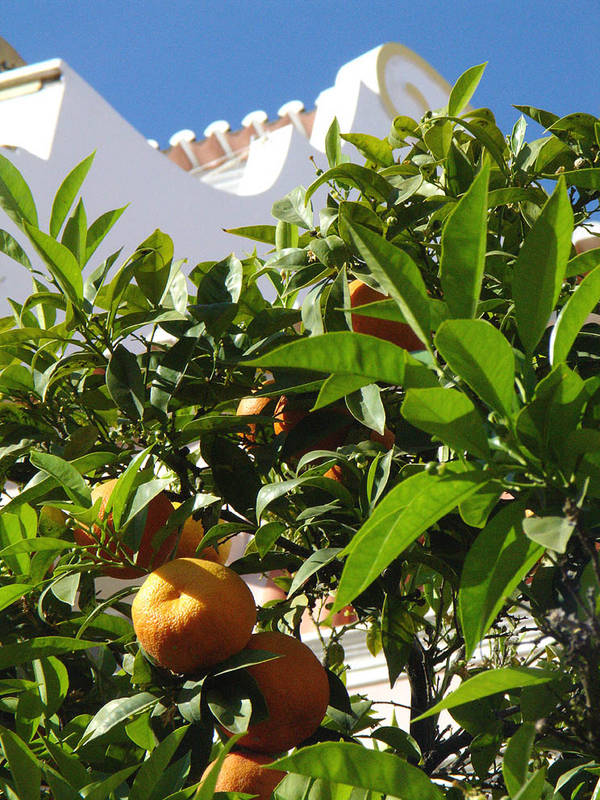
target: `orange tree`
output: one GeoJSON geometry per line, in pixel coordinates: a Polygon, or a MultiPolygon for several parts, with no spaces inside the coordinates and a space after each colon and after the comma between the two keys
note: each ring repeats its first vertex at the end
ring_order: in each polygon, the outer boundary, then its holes
{"type": "Polygon", "coordinates": [[[0,468],[3,496],[0,520],[0,787],[7,798],[211,798],[217,770],[200,783],[208,762],[222,763],[237,737],[265,717],[265,704],[250,669],[273,654],[248,648],[206,671],[180,675],[160,667],[139,648],[129,611],[136,584],[102,584],[111,537],[118,537],[125,567],[134,567],[152,499],[164,492],[178,507],[156,534],[156,549],[193,514],[207,533],[199,548],[249,532],[249,545],[231,567],[241,575],[278,570],[286,597],[258,608],[258,630],[299,635],[302,614],[353,607],[349,624],[364,632],[367,647],[386,656],[390,684],[407,675],[411,721],[405,728],[375,712],[368,697],[347,695],[343,628],[319,627],[330,685],[329,710],[315,734],[274,764],[288,775],[275,791],[278,799],[364,797],[432,798],[492,795],[530,800],[598,796],[600,703],[600,566],[596,549],[600,522],[600,395],[597,324],[587,322],[600,297],[600,250],[575,255],[571,234],[597,210],[600,187],[600,120],[585,114],[557,115],[527,106],[508,137],[498,130],[491,110],[467,107],[483,70],[476,66],[459,78],[445,107],[418,120],[398,116],[386,138],[340,133],[334,121],[326,140],[328,166],[308,189],[296,188],[273,207],[274,223],[231,231],[259,242],[265,254],[200,263],[188,272],[166,234],[157,230],[127,258],[117,251],[98,264],[94,254],[121,211],[109,212],[89,225],[79,192],[92,159],[76,166],[57,191],[47,231],[40,229],[35,204],[25,181],[9,160],[0,157],[0,203],[22,232],[21,242],[0,231],[1,252],[32,273],[32,295],[11,302],[12,314],[0,321],[0,468]],[[378,334],[380,320],[409,326],[415,351],[378,334]],[[361,307],[351,301],[349,287],[354,279],[385,296],[361,307]],[[90,489],[110,479],[118,479],[101,520],[90,489]],[[241,398],[273,397],[258,415],[236,414],[241,398]],[[76,545],[74,528],[98,530],[98,552],[76,545]],[[288,421],[274,432],[272,408],[285,395],[288,421]],[[327,190],[327,202],[315,221],[311,201],[316,189],[327,190]],[[341,150],[342,139],[358,150],[365,164],[349,163],[341,150]],[[539,138],[527,142],[525,116],[541,126],[539,138]],[[367,334],[353,332],[353,318],[371,319],[367,334]]]}

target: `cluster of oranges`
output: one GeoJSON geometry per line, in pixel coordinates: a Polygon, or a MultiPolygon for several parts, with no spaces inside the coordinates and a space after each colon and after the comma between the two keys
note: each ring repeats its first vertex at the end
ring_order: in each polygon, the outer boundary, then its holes
{"type": "MultiPolygon", "coordinates": [[[[349,415],[345,408],[335,406],[330,410],[310,414],[307,407],[303,407],[302,401],[289,399],[285,394],[277,399],[264,396],[242,398],[236,412],[239,416],[270,415],[274,417],[273,428],[275,435],[291,433],[301,421],[308,420],[309,424],[305,425],[306,439],[310,447],[296,449],[290,456],[295,460],[313,449],[334,450],[343,444],[351,424],[347,419],[349,415]]],[[[354,332],[366,334],[389,341],[404,349],[411,351],[423,349],[423,344],[406,323],[366,316],[359,314],[351,314],[354,332]]],[[[350,302],[352,309],[389,298],[372,288],[357,278],[349,284],[350,302]]],[[[379,443],[387,450],[394,445],[394,434],[386,428],[384,435],[371,431],[370,439],[379,443]]],[[[256,443],[256,424],[250,423],[242,437],[250,448],[256,443]]],[[[326,471],[325,477],[342,482],[343,472],[338,464],[326,471]]],[[[274,382],[270,380],[263,383],[263,388],[274,382]]]]}
{"type": "MultiPolygon", "coordinates": [[[[160,666],[182,675],[207,671],[244,649],[266,651],[278,657],[247,667],[263,696],[268,714],[266,719],[251,724],[237,746],[244,749],[227,754],[220,770],[216,790],[257,794],[260,800],[266,800],[283,777],[283,772],[265,768],[277,755],[299,744],[314,733],[325,714],[329,700],[329,684],[326,672],[313,652],[296,638],[277,632],[252,633],[257,617],[255,601],[251,591],[239,575],[225,565],[229,547],[209,548],[194,556],[204,533],[201,523],[189,518],[180,532],[176,531],[157,547],[153,547],[155,534],[167,521],[174,508],[166,496],[160,493],[149,504],[146,524],[137,553],[133,553],[121,540],[114,529],[110,512],[106,518],[104,536],[98,525],[74,531],[76,541],[87,548],[92,556],[102,558],[102,574],[133,579],[154,569],[146,578],[132,604],[132,619],[137,638],[145,652],[160,666]],[[176,544],[174,558],[168,560],[176,544]]],[[[103,520],[116,480],[96,486],[92,493],[94,501],[100,498],[99,520],[103,520]]]]}
{"type": "Polygon", "coordinates": [[[266,800],[283,776],[281,772],[266,769],[264,765],[270,763],[276,755],[292,748],[314,733],[325,714],[329,700],[329,686],[326,672],[312,651],[296,638],[277,632],[252,633],[256,620],[256,607],[252,593],[236,572],[221,564],[197,558],[177,558],[164,564],[147,577],[135,598],[132,607],[132,619],[137,638],[144,649],[160,666],[182,674],[205,672],[243,649],[266,651],[279,657],[247,667],[263,697],[269,714],[265,719],[251,724],[237,745],[244,751],[228,753],[220,769],[216,790],[253,793],[266,800]]]}

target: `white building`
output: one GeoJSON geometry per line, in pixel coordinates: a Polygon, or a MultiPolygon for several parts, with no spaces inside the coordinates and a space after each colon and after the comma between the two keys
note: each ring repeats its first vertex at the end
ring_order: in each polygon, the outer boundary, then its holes
{"type": "MultiPolygon", "coordinates": [[[[24,175],[36,200],[41,229],[47,231],[53,197],[65,175],[93,151],[97,154],[82,191],[89,223],[105,211],[130,204],[94,259],[95,263],[122,245],[127,255],[157,227],[173,238],[176,258],[187,258],[190,268],[200,261],[222,258],[233,250],[241,254],[254,246],[226,233],[222,229],[269,222],[272,204],[297,185],[309,185],[315,177],[310,157],[325,168],[324,137],[335,115],[343,133],[352,131],[385,136],[395,115],[402,113],[419,119],[427,109],[445,105],[450,87],[422,58],[400,44],[384,44],[341,66],[333,86],[322,91],[309,112],[299,100],[283,104],[275,121],[259,110],[245,115],[239,131],[231,131],[227,122],[217,121],[206,128],[200,141],[192,131],[178,131],[165,154],[138,132],[60,58],[0,72],[0,150],[24,175]]],[[[29,277],[23,268],[0,252],[1,293],[22,301],[30,291],[29,277]]],[[[20,230],[0,214],[0,224],[31,252],[20,230]]],[[[8,312],[5,300],[0,300],[0,317],[8,312]]],[[[359,154],[348,144],[347,150],[351,159],[359,154]]],[[[316,209],[324,195],[315,198],[316,209]]]]}

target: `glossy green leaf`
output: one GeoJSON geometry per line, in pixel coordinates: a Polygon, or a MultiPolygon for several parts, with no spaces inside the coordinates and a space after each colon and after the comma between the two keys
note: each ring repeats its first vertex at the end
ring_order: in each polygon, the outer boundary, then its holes
{"type": "Polygon", "coordinates": [[[56,480],[64,489],[70,499],[77,504],[88,508],[92,505],[90,491],[81,475],[73,464],[55,455],[38,451],[32,451],[30,455],[31,462],[56,480]]]}
{"type": "Polygon", "coordinates": [[[82,789],[82,793],[86,800],[108,800],[112,792],[120,786],[138,768],[136,764],[117,771],[102,780],[96,781],[87,785],[82,789]]]}
{"type": "Polygon", "coordinates": [[[323,742],[301,749],[276,761],[268,767],[379,792],[406,800],[441,800],[442,794],[439,788],[433,784],[424,772],[390,753],[378,752],[356,744],[341,742],[323,742]]]}
{"type": "Polygon", "coordinates": [[[411,389],[407,392],[402,408],[402,414],[411,424],[441,439],[443,443],[458,451],[465,450],[481,458],[487,458],[489,454],[486,433],[481,416],[467,395],[454,388],[437,388],[411,389]]]}
{"type": "Polygon", "coordinates": [[[331,168],[319,176],[309,187],[306,191],[306,202],[319,187],[328,182],[336,182],[346,184],[355,188],[365,195],[382,202],[390,201],[395,191],[394,187],[376,171],[351,163],[347,163],[331,168]]]}
{"type": "Polygon", "coordinates": [[[523,533],[524,503],[513,501],[495,515],[478,536],[467,553],[461,576],[458,600],[458,614],[465,641],[466,657],[470,658],[479,642],[483,639],[506,600],[543,554],[543,548],[529,540],[523,533]]]}
{"type": "Polygon", "coordinates": [[[507,417],[511,415],[514,399],[515,361],[513,351],[507,339],[491,324],[483,320],[448,320],[440,326],[435,337],[436,347],[455,373],[487,404],[507,417]]]}
{"type": "Polygon", "coordinates": [[[293,595],[308,579],[320,569],[337,558],[343,548],[325,548],[312,553],[303,563],[299,570],[295,574],[291,585],[288,591],[289,596],[293,595]]]}
{"type": "Polygon", "coordinates": [[[91,742],[128,720],[135,715],[153,707],[158,701],[157,697],[148,692],[144,692],[131,696],[118,698],[107,703],[97,712],[87,726],[82,736],[79,747],[91,742]]]}
{"type": "Polygon", "coordinates": [[[553,328],[550,339],[549,348],[550,361],[553,365],[566,359],[580,330],[600,300],[600,266],[596,266],[582,281],[563,307],[553,328]]]}
{"type": "Polygon", "coordinates": [[[25,222],[37,227],[38,221],[36,207],[30,190],[22,175],[6,156],[0,155],[0,204],[9,217],[22,229],[25,222]]]}
{"type": "Polygon", "coordinates": [[[341,138],[353,145],[366,159],[379,166],[386,167],[393,165],[395,162],[392,149],[388,142],[371,135],[355,133],[341,134],[341,138]]]}
{"type": "Polygon", "coordinates": [[[196,793],[193,800],[213,800],[214,796],[216,783],[222,764],[228,753],[235,745],[243,734],[232,735],[223,746],[207,775],[204,776],[196,793]]]}
{"type": "Polygon", "coordinates": [[[519,688],[544,684],[556,680],[561,674],[542,669],[522,667],[504,667],[497,669],[488,669],[463,682],[460,687],[416,719],[422,719],[436,714],[445,709],[449,709],[487,697],[519,688]]]}
{"type": "Polygon", "coordinates": [[[459,77],[451,91],[448,102],[448,116],[457,116],[465,109],[476,89],[480,81],[486,66],[486,62],[468,69],[459,77]]]}
{"type": "Polygon", "coordinates": [[[333,374],[323,382],[315,403],[311,410],[314,411],[333,403],[351,393],[370,383],[370,377],[341,374],[333,374]]]}
{"type": "Polygon", "coordinates": [[[149,757],[142,763],[129,792],[128,800],[146,800],[152,793],[153,789],[170,762],[188,730],[189,726],[183,726],[173,731],[154,749],[149,757]]]}
{"type": "Polygon", "coordinates": [[[534,724],[530,722],[521,725],[509,740],[505,753],[502,766],[503,778],[510,797],[514,798],[525,783],[528,776],[529,761],[536,733],[534,724]]]}
{"type": "Polygon", "coordinates": [[[46,718],[51,717],[61,706],[66,698],[69,687],[69,678],[67,668],[57,657],[48,657],[33,662],[34,673],[37,681],[39,694],[46,718]]]}
{"type": "Polygon", "coordinates": [[[362,387],[346,397],[346,405],[348,409],[357,421],[382,435],[384,434],[386,415],[384,406],[381,399],[379,387],[373,383],[366,386],[362,387]]]}
{"type": "Polygon", "coordinates": [[[468,190],[461,198],[448,217],[442,233],[440,269],[444,299],[453,317],[471,318],[475,316],[481,290],[487,245],[487,192],[490,168],[488,161],[473,182],[468,190]]]}
{"type": "Polygon", "coordinates": [[[11,234],[4,230],[0,230],[0,252],[6,255],[31,271],[31,261],[19,243],[14,238],[11,234]]]}
{"type": "Polygon", "coordinates": [[[279,220],[291,223],[305,229],[312,229],[314,224],[312,206],[308,203],[310,195],[302,185],[294,189],[290,192],[282,199],[274,203],[271,210],[272,216],[279,220]]]}
{"type": "Polygon", "coordinates": [[[81,304],[83,297],[83,281],[80,266],[75,257],[67,247],[31,225],[25,222],[25,229],[29,238],[38,252],[42,256],[58,286],[76,308],[81,304]]]}
{"type": "Polygon", "coordinates": [[[332,168],[342,163],[342,157],[339,122],[338,123],[337,117],[334,117],[329,127],[325,137],[325,151],[329,167],[332,168]]]}
{"type": "Polygon", "coordinates": [[[8,644],[0,646],[0,670],[24,664],[43,657],[56,656],[80,650],[101,646],[103,642],[81,640],[60,636],[46,636],[33,638],[17,644],[8,644]]]}
{"type": "Polygon", "coordinates": [[[425,283],[417,266],[407,253],[392,244],[363,225],[348,223],[348,230],[354,244],[361,256],[366,262],[371,272],[383,289],[396,301],[408,323],[427,348],[429,344],[431,324],[431,311],[425,283]]]}
{"type": "Polygon", "coordinates": [[[95,153],[92,153],[71,170],[61,184],[55,196],[52,206],[49,231],[51,236],[56,239],[71,207],[88,173],[94,159],[95,153]]]}
{"type": "Polygon", "coordinates": [[[125,206],[118,209],[103,213],[91,224],[87,232],[86,239],[86,246],[85,263],[87,263],[93,254],[102,242],[108,233],[121,216],[128,206],[125,206]]]}
{"type": "Polygon", "coordinates": [[[225,229],[225,232],[234,235],[268,244],[275,245],[276,237],[276,226],[270,225],[253,225],[248,226],[225,229]]]}
{"type": "Polygon", "coordinates": [[[571,250],[571,240],[573,229],[573,213],[564,181],[561,177],[554,192],[545,205],[533,227],[527,235],[519,253],[515,266],[512,286],[515,305],[515,313],[519,335],[527,351],[532,352],[543,334],[560,292],[571,250]]]}
{"type": "Polygon", "coordinates": [[[567,519],[563,517],[544,516],[546,517],[531,517],[523,520],[523,530],[527,538],[538,545],[558,553],[565,553],[567,548],[568,543],[575,530],[575,525],[567,519]]]}
{"type": "Polygon", "coordinates": [[[106,385],[109,395],[117,406],[128,416],[141,419],[144,412],[145,397],[146,393],[143,377],[135,355],[119,344],[112,354],[106,372],[106,385]]]}
{"type": "Polygon", "coordinates": [[[42,775],[41,765],[38,759],[21,738],[12,731],[0,725],[0,744],[12,776],[17,793],[18,800],[40,800],[41,779],[42,775]]]}
{"type": "Polygon", "coordinates": [[[486,479],[485,474],[478,470],[457,471],[458,467],[447,465],[447,470],[443,476],[421,472],[406,479],[387,494],[356,534],[344,552],[347,556],[333,610],[340,610],[368,587],[395,558],[433,524],[479,488],[486,479]]]}
{"type": "Polygon", "coordinates": [[[171,238],[157,228],[136,250],[134,273],[136,281],[145,296],[153,306],[157,306],[161,300],[169,281],[174,250],[174,246],[171,238]]]}
{"type": "Polygon", "coordinates": [[[249,366],[284,367],[337,374],[359,376],[371,379],[367,382],[382,381],[395,385],[403,383],[405,366],[407,359],[406,351],[389,342],[364,334],[340,331],[302,339],[280,347],[245,363],[249,366]]]}
{"type": "Polygon", "coordinates": [[[0,587],[0,611],[6,608],[19,599],[26,596],[26,595],[35,588],[27,584],[19,583],[15,583],[0,587]]]}

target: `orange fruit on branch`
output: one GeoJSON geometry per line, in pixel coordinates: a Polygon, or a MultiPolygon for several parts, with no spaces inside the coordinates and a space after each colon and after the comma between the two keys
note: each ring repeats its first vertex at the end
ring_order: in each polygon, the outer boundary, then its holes
{"type": "MultiPolygon", "coordinates": [[[[422,350],[424,347],[423,343],[412,330],[409,325],[405,323],[365,316],[361,314],[351,314],[353,331],[368,334],[393,343],[409,351],[422,350]]],[[[352,308],[388,299],[388,296],[381,293],[372,288],[359,279],[355,279],[349,284],[350,302],[352,308]]]]}
{"type": "Polygon", "coordinates": [[[250,666],[247,671],[255,680],[264,698],[268,712],[268,718],[249,726],[248,732],[238,741],[240,746],[257,752],[274,753],[286,751],[297,745],[315,732],[324,716],[329,702],[329,685],[326,672],[312,650],[296,638],[277,632],[261,632],[251,636],[245,647],[249,649],[263,650],[278,654],[280,658],[250,666]]]}
{"type": "MultiPolygon", "coordinates": [[[[257,796],[254,800],[269,800],[273,791],[287,773],[279,770],[266,769],[264,765],[272,763],[273,758],[263,754],[247,752],[230,752],[226,756],[221,766],[215,788],[216,792],[238,792],[257,796]]],[[[202,780],[204,780],[216,762],[212,762],[203,773],[202,780]]]]}
{"type": "MultiPolygon", "coordinates": [[[[274,403],[274,398],[263,396],[251,396],[242,398],[239,402],[236,412],[236,416],[252,416],[256,415],[269,414],[274,403]]],[[[239,434],[250,446],[256,442],[256,424],[248,423],[248,432],[240,432],[239,434]]],[[[264,382],[261,388],[263,388],[275,382],[271,379],[264,382]]]]}
{"type": "MultiPolygon", "coordinates": [[[[166,523],[175,508],[165,494],[161,492],[152,499],[147,507],[146,521],[137,553],[121,540],[113,525],[111,511],[108,515],[105,535],[99,525],[92,525],[92,529],[76,528],[73,532],[76,543],[85,547],[93,557],[98,556],[114,565],[107,565],[102,568],[103,575],[129,579],[141,576],[163,563],[169,558],[177,540],[177,531],[173,531],[159,544],[155,539],[156,534],[166,523]],[[136,566],[130,566],[126,561],[133,561],[136,566]]],[[[95,486],[91,491],[92,503],[101,500],[98,515],[99,520],[104,520],[106,507],[118,480],[114,479],[95,486]]]]}
{"type": "MultiPolygon", "coordinates": [[[[208,560],[223,564],[227,561],[232,545],[231,539],[227,539],[223,542],[212,544],[204,548],[197,554],[197,549],[206,532],[203,524],[201,520],[197,520],[191,515],[184,523],[181,529],[177,546],[174,557],[179,558],[187,557],[208,560]]],[[[172,503],[176,509],[181,504],[177,503],[172,503]]]]}
{"type": "Polygon", "coordinates": [[[141,646],[158,664],[175,672],[183,673],[207,670],[243,649],[248,641],[256,620],[256,605],[251,591],[241,578],[229,568],[215,562],[192,558],[178,558],[164,564],[147,577],[132,603],[133,626],[141,646]]]}
{"type": "Polygon", "coordinates": [[[303,422],[303,442],[304,446],[294,449],[292,457],[298,458],[312,450],[334,450],[343,444],[351,424],[347,419],[350,415],[345,408],[337,407],[329,408],[310,413],[300,398],[291,398],[284,395],[279,398],[274,411],[274,431],[276,435],[283,433],[289,435],[299,425],[303,422]]]}

